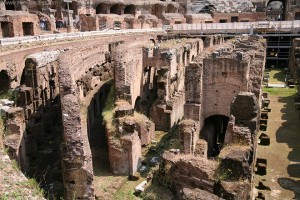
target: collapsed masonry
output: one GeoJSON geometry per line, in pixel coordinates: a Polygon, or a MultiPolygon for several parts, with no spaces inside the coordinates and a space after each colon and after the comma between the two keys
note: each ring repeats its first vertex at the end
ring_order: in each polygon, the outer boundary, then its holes
{"type": "Polygon", "coordinates": [[[158,174],[158,180],[173,191],[181,199],[189,199],[195,196],[205,194],[206,199],[218,199],[219,197],[227,199],[249,199],[251,188],[251,179],[253,170],[253,159],[255,155],[256,143],[256,137],[260,113],[261,86],[265,59],[265,43],[259,38],[254,36],[243,38],[243,36],[233,41],[225,43],[222,47],[216,47],[205,51],[186,67],[184,118],[179,125],[183,154],[173,155],[166,153],[158,174]],[[219,160],[207,159],[218,155],[219,160]]]}
{"type": "Polygon", "coordinates": [[[225,198],[229,196],[244,200],[249,194],[251,181],[252,163],[255,152],[255,139],[259,117],[259,105],[265,57],[265,44],[263,39],[256,36],[241,36],[227,42],[219,34],[196,39],[181,39],[161,40],[165,37],[142,36],[137,43],[134,38],[114,39],[98,42],[90,42],[90,46],[84,46],[56,51],[46,51],[27,56],[19,89],[18,108],[12,108],[7,111],[6,131],[5,140],[10,154],[18,160],[24,170],[28,169],[47,130],[58,124],[56,131],[63,138],[61,153],[62,154],[60,172],[63,176],[65,198],[94,199],[92,145],[94,132],[100,132],[107,141],[109,162],[112,173],[123,175],[134,175],[139,169],[142,159],[141,147],[148,145],[155,136],[155,130],[169,130],[180,122],[179,129],[183,153],[177,155],[167,152],[164,156],[156,179],[171,190],[180,198],[187,198],[201,194],[213,198],[214,195],[225,198]],[[209,159],[216,156],[220,158],[220,162],[209,159]],[[104,126],[99,129],[98,125],[104,122],[104,126]]]}

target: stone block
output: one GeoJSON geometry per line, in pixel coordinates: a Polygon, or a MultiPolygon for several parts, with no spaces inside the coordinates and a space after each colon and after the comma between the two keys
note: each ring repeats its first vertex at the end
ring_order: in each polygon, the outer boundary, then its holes
{"type": "Polygon", "coordinates": [[[207,142],[205,140],[201,139],[197,140],[195,148],[194,155],[197,156],[205,158],[207,158],[207,148],[208,150],[207,142]]]}

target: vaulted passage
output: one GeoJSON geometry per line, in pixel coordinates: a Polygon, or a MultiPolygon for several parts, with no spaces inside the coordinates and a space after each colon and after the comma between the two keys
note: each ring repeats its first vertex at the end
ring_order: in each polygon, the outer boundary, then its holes
{"type": "Polygon", "coordinates": [[[88,124],[89,140],[91,148],[92,153],[93,163],[94,175],[97,176],[103,175],[103,173],[111,173],[110,168],[108,153],[108,148],[106,135],[105,128],[103,121],[103,117],[102,113],[105,106],[110,99],[108,99],[110,91],[112,86],[110,82],[108,82],[101,87],[99,91],[95,94],[88,108],[88,124]]]}
{"type": "Polygon", "coordinates": [[[214,157],[218,155],[219,154],[224,142],[225,136],[226,131],[229,119],[228,117],[220,115],[215,115],[205,119],[203,128],[202,129],[200,133],[200,138],[205,140],[208,144],[208,148],[207,155],[209,157],[214,157]]]}

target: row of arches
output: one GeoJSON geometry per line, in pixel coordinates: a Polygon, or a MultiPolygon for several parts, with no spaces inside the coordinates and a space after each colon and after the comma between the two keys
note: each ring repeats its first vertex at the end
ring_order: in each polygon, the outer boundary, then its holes
{"type": "MultiPolygon", "coordinates": [[[[124,14],[130,14],[135,15],[136,11],[136,6],[132,4],[125,6],[125,8],[123,4],[120,4],[108,5],[104,3],[101,3],[96,6],[96,14],[115,14],[119,15],[124,14]]],[[[178,8],[172,4],[168,4],[165,8],[162,6],[158,4],[156,4],[152,6],[151,10],[151,14],[157,15],[157,13],[163,13],[163,11],[166,13],[176,13],[178,12],[183,14],[187,11],[186,10],[183,6],[181,6],[178,8]]]]}

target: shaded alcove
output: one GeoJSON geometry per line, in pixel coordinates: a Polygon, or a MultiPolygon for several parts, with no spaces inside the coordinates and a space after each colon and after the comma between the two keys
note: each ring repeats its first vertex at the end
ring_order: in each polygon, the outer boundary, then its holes
{"type": "Polygon", "coordinates": [[[214,157],[218,155],[219,154],[224,142],[225,136],[226,131],[229,120],[229,118],[225,116],[221,115],[214,115],[209,117],[204,120],[204,125],[200,133],[200,138],[205,140],[206,141],[208,145],[207,156],[210,157],[214,157]]]}
{"type": "Polygon", "coordinates": [[[10,88],[10,79],[8,75],[6,70],[2,70],[0,73],[0,95],[4,93],[8,92],[8,91],[10,88]]]}
{"type": "Polygon", "coordinates": [[[121,15],[121,5],[117,4],[113,5],[110,9],[110,14],[114,14],[121,15]]]}
{"type": "Polygon", "coordinates": [[[143,77],[142,90],[141,97],[139,97],[136,99],[135,106],[135,110],[147,116],[148,118],[150,115],[150,110],[152,105],[157,98],[157,83],[158,77],[156,68],[154,67],[149,66],[149,67],[144,68],[143,73],[143,77]],[[136,109],[139,108],[139,110],[136,109]]]}
{"type": "Polygon", "coordinates": [[[96,10],[96,14],[107,14],[107,6],[108,5],[101,3],[97,5],[96,10]]]}
{"type": "Polygon", "coordinates": [[[96,176],[100,176],[104,174],[110,174],[111,172],[109,159],[108,152],[108,147],[106,133],[105,126],[102,113],[106,105],[111,99],[109,99],[109,94],[111,90],[112,86],[112,82],[111,81],[104,84],[94,96],[88,107],[88,111],[87,120],[89,141],[92,153],[93,164],[94,174],[96,176]]]}

